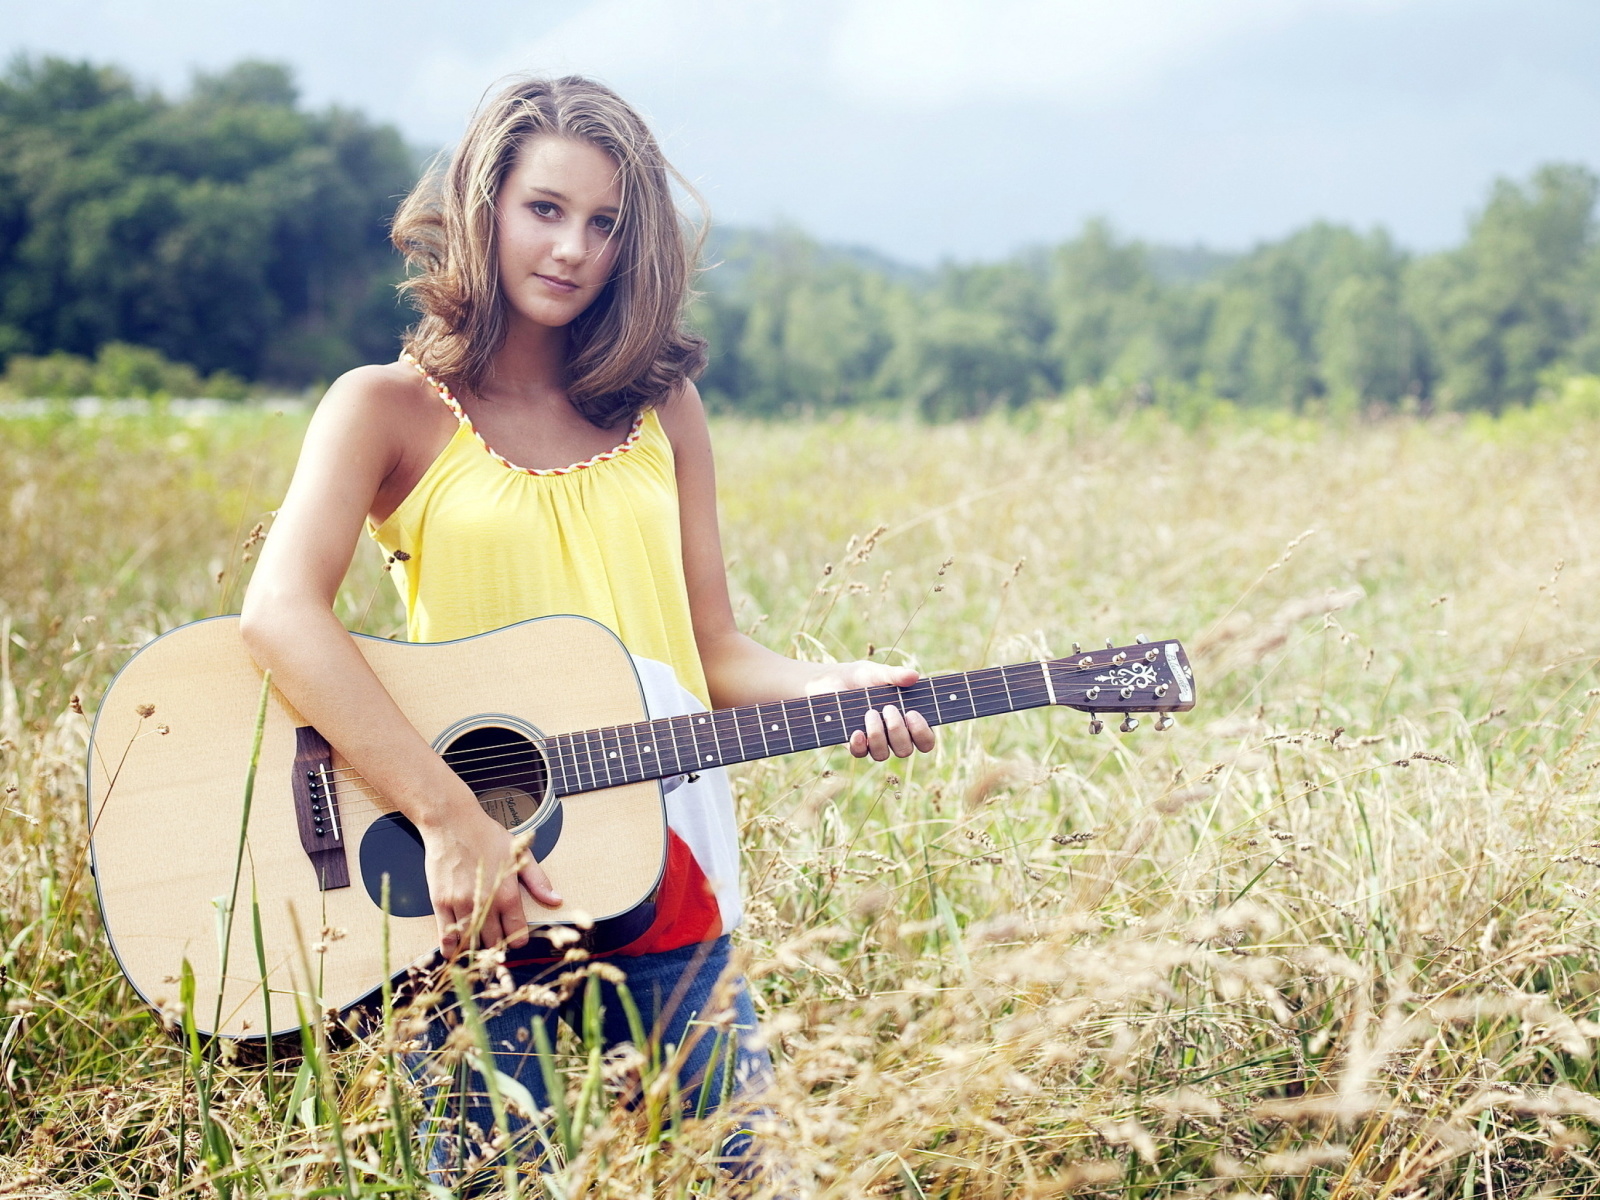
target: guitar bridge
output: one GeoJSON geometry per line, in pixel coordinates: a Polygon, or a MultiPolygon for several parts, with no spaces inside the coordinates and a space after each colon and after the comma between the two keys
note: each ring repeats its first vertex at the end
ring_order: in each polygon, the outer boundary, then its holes
{"type": "Polygon", "coordinates": [[[350,886],[348,862],[339,812],[337,790],[332,779],[332,748],[314,727],[297,727],[297,744],[292,780],[297,823],[301,843],[315,870],[320,890],[331,890],[350,886]]]}

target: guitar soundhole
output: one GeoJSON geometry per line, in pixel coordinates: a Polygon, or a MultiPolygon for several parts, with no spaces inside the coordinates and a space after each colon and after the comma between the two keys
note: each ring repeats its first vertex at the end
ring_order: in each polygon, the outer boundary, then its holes
{"type": "Polygon", "coordinates": [[[482,726],[468,730],[453,740],[442,753],[446,763],[470,786],[484,810],[507,829],[520,826],[534,816],[548,789],[548,771],[540,750],[529,738],[514,730],[496,726],[482,726]]]}

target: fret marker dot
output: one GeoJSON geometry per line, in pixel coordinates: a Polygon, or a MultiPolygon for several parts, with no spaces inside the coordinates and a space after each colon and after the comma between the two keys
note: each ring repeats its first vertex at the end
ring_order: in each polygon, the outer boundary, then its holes
{"type": "Polygon", "coordinates": [[[612,758],[616,758],[617,756],[616,752],[610,752],[609,757],[612,758]]]}
{"type": "Polygon", "coordinates": [[[831,722],[832,718],[831,715],[825,715],[824,719],[826,723],[827,722],[831,722]]]}
{"type": "Polygon", "coordinates": [[[700,717],[698,723],[702,724],[706,723],[706,717],[700,717]]]}
{"type": "Polygon", "coordinates": [[[642,747],[644,753],[648,753],[651,752],[653,748],[649,746],[642,747]]]}
{"type": "Polygon", "coordinates": [[[777,724],[773,724],[770,726],[770,730],[775,732],[779,728],[777,724]]]}
{"type": "Polygon", "coordinates": [[[705,755],[705,761],[709,762],[713,760],[713,756],[710,754],[705,755]]]}
{"type": "Polygon", "coordinates": [[[950,694],[948,699],[952,701],[956,700],[956,694],[950,694]]]}

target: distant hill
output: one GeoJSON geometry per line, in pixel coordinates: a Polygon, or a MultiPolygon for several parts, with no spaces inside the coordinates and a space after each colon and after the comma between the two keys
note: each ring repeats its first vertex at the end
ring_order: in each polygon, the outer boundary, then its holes
{"type": "MultiPolygon", "coordinates": [[[[755,263],[792,250],[795,245],[803,244],[817,267],[846,262],[896,283],[916,286],[932,284],[937,270],[909,264],[865,245],[816,241],[792,227],[765,228],[715,225],[709,232],[702,257],[706,268],[698,287],[725,293],[738,290],[755,263]]],[[[1241,252],[1220,251],[1198,244],[1183,246],[1140,242],[1151,274],[1163,284],[1192,284],[1213,278],[1246,256],[1241,252]]],[[[1050,253],[1046,246],[1020,252],[1018,258],[1039,263],[1050,253]]]]}
{"type": "Polygon", "coordinates": [[[787,255],[804,254],[812,265],[819,267],[847,263],[901,284],[917,285],[930,282],[933,272],[902,262],[866,246],[815,241],[795,228],[787,226],[768,228],[714,225],[708,234],[701,258],[705,268],[697,286],[702,289],[725,293],[738,291],[756,263],[787,255]]]}

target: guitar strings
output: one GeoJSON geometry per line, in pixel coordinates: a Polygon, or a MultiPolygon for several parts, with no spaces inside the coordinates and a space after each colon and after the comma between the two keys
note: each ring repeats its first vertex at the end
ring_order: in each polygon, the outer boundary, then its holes
{"type": "MultiPolygon", "coordinates": [[[[605,739],[608,735],[615,740],[629,736],[640,739],[645,728],[658,725],[669,726],[670,722],[700,715],[714,717],[716,713],[737,710],[719,709],[700,714],[680,714],[670,717],[622,725],[597,727],[592,729],[552,735],[547,740],[547,744],[561,738],[573,739],[567,745],[577,747],[582,745],[575,740],[581,737],[605,739]]],[[[458,767],[470,767],[488,762],[526,755],[531,747],[538,753],[530,741],[527,745],[508,748],[503,744],[468,754],[457,755],[451,760],[452,770],[458,767]]],[[[1013,690],[1004,680],[997,682],[990,681],[967,689],[975,708],[980,701],[996,698],[1003,694],[1010,700],[1013,690]]],[[[752,724],[758,727],[767,718],[758,713],[749,711],[756,706],[747,706],[747,714],[742,718],[735,718],[734,724],[738,735],[753,731],[745,727],[752,724]]],[[[350,779],[362,777],[358,770],[346,767],[328,771],[327,776],[334,783],[343,783],[350,779]]],[[[1114,704],[1108,704],[1104,712],[1155,711],[1127,708],[1132,701],[1119,700],[1114,704]]],[[[1113,665],[1107,663],[1081,667],[1071,664],[1068,668],[1075,674],[1113,665]]],[[[680,741],[680,731],[668,727],[663,733],[677,747],[680,741]]],[[[787,724],[804,715],[783,712],[787,724]]],[[[1019,706],[1019,708],[1046,706],[1050,702],[1046,699],[1040,704],[1019,706]]],[[[1018,687],[1036,688],[1042,685],[1021,682],[1018,687]]],[[[757,727],[753,732],[765,742],[764,732],[757,727]]],[[[712,727],[713,741],[719,740],[714,726],[712,727]]],[[[663,738],[650,739],[652,745],[659,743],[663,738]]],[[[814,722],[817,714],[812,713],[808,716],[814,722]]],[[[795,701],[781,701],[772,703],[787,704],[795,701]]],[[[853,692],[837,693],[848,697],[853,692]]],[[[690,741],[695,741],[692,728],[690,741]]],[[[1013,664],[1017,666],[1027,666],[1033,664],[1013,664]]],[[[985,670],[998,670],[1004,668],[988,668],[985,670]]],[[[937,722],[937,724],[946,724],[954,722],[937,722]]],[[[855,689],[856,694],[865,689],[855,689]]],[[[814,702],[816,697],[806,698],[814,702]]],[[[840,742],[820,744],[844,744],[840,742]]]]}
{"type": "MultiPolygon", "coordinates": [[[[615,752],[606,751],[605,740],[609,739],[624,754],[630,753],[625,740],[631,736],[638,743],[653,746],[670,741],[677,752],[684,748],[683,730],[671,727],[670,723],[698,714],[681,714],[677,716],[627,725],[601,727],[569,733],[550,735],[545,744],[550,745],[561,739],[567,739],[563,749],[576,752],[579,763],[590,757],[585,745],[595,746],[615,758],[615,752]],[[653,726],[665,726],[654,731],[661,736],[651,737],[647,731],[653,726]]],[[[549,758],[530,740],[520,745],[501,744],[469,753],[452,755],[447,751],[443,753],[458,775],[465,769],[526,757],[531,752],[543,758],[549,758]]],[[[765,730],[749,727],[753,724],[759,726],[766,718],[753,714],[735,722],[735,736],[742,741],[745,734],[766,744],[765,730]]],[[[990,686],[970,690],[974,704],[1006,694],[1009,703],[1014,695],[1014,689],[990,686]]],[[[359,771],[349,767],[328,771],[329,779],[337,783],[361,776],[359,771]]],[[[1134,702],[1119,700],[1114,704],[1108,704],[1105,712],[1154,711],[1127,707],[1134,702]]],[[[714,744],[726,740],[728,727],[724,725],[710,728],[714,744]]],[[[1017,711],[1032,707],[1046,707],[1049,702],[1041,696],[1038,703],[1022,704],[1003,711],[1017,711]]],[[[688,741],[697,750],[702,743],[690,727],[688,741]]],[[[786,713],[785,718],[791,727],[799,715],[786,713]]],[[[843,744],[839,742],[822,742],[817,745],[843,744]]],[[[814,723],[816,714],[807,714],[814,723]]],[[[818,725],[816,732],[821,735],[822,729],[818,725]]],[[[954,723],[939,722],[935,725],[954,723]]]]}
{"type": "MultiPolygon", "coordinates": [[[[506,749],[501,747],[458,757],[451,765],[461,779],[470,784],[475,781],[481,784],[487,782],[495,776],[506,773],[504,767],[483,768],[485,763],[500,762],[506,759],[528,759],[530,751],[540,759],[548,788],[551,771],[549,758],[536,747],[530,744],[506,749]]],[[[328,777],[336,786],[335,796],[344,812],[348,800],[351,815],[373,809],[384,811],[398,811],[384,801],[381,791],[369,782],[354,768],[341,768],[327,773],[328,777]]],[[[571,775],[577,775],[579,784],[583,782],[582,775],[587,773],[597,786],[562,793],[566,797],[578,796],[634,783],[648,782],[685,773],[678,770],[668,770],[634,779],[625,779],[621,782],[598,784],[601,774],[607,774],[605,761],[595,762],[586,754],[580,752],[573,763],[573,770],[559,756],[555,759],[557,771],[564,781],[571,775]]],[[[988,684],[969,689],[975,708],[978,701],[996,698],[1003,694],[1010,696],[1011,690],[1002,684],[988,684]]],[[[570,738],[581,735],[602,735],[623,730],[631,730],[633,726],[610,726],[553,736],[570,738]]],[[[738,762],[781,756],[792,751],[780,751],[775,755],[764,752],[737,759],[723,765],[733,765],[738,762]]],[[[1108,707],[1105,711],[1160,711],[1120,707],[1131,702],[1118,699],[1116,708],[1108,707]]],[[[759,739],[765,752],[766,740],[762,731],[739,729],[740,733],[754,733],[752,740],[759,739]]],[[[1070,667],[1075,674],[1111,664],[1095,664],[1088,668],[1070,667]]],[[[1024,710],[1029,707],[1047,707],[1048,701],[1041,705],[1025,705],[1008,711],[1024,710]]],[[[821,745],[841,745],[848,739],[821,745]]],[[[568,742],[568,752],[580,743],[568,742]]],[[[671,722],[679,717],[657,719],[663,722],[671,722]]],[[[656,722],[642,722],[640,726],[647,726],[656,722]]],[[[680,714],[680,716],[691,716],[699,714],[680,714]]],[[[618,766],[623,765],[623,760],[618,759],[618,766]]],[[[720,739],[716,739],[720,750],[720,739]]],[[[743,754],[742,744],[739,753],[743,754]]],[[[940,722],[946,724],[957,722],[940,722]]]]}

